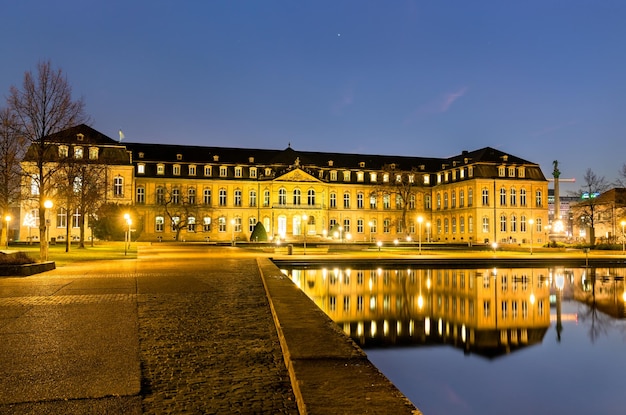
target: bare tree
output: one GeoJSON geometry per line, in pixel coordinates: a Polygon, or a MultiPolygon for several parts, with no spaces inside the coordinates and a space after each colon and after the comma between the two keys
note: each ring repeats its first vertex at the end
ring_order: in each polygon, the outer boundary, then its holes
{"type": "Polygon", "coordinates": [[[383,203],[389,203],[391,209],[391,203],[395,203],[395,208],[399,215],[396,219],[396,227],[398,233],[403,232],[408,236],[409,232],[407,217],[408,211],[416,209],[417,197],[418,194],[423,194],[424,190],[420,180],[420,175],[417,169],[413,168],[409,171],[398,170],[398,166],[392,164],[383,166],[383,181],[371,192],[375,195],[381,195],[385,198],[390,198],[383,203]]]}
{"type": "MultiPolygon", "coordinates": [[[[18,133],[16,126],[16,116],[7,107],[0,110],[0,209],[3,216],[10,214],[11,207],[17,205],[20,199],[21,193],[21,168],[20,164],[25,148],[25,140],[18,133]]],[[[9,229],[7,227],[6,231],[8,236],[9,229]]]]}
{"type": "Polygon", "coordinates": [[[12,86],[7,101],[8,107],[16,115],[16,126],[19,134],[27,140],[30,145],[29,149],[25,157],[25,161],[31,163],[32,169],[28,173],[32,182],[31,195],[35,200],[38,210],[39,218],[40,260],[45,262],[48,258],[48,242],[46,238],[47,223],[46,222],[44,201],[51,196],[53,178],[56,165],[50,162],[50,145],[46,139],[49,135],[78,124],[88,122],[84,110],[84,103],[82,99],[73,100],[71,88],[61,69],[54,70],[50,61],[38,62],[37,71],[34,75],[31,71],[25,72],[22,89],[12,86]]]}
{"type": "Polygon", "coordinates": [[[597,196],[608,190],[609,186],[604,177],[596,175],[591,169],[587,169],[583,179],[584,186],[577,192],[580,202],[576,204],[573,210],[575,211],[575,218],[582,225],[587,227],[589,230],[590,245],[595,245],[595,226],[602,211],[602,206],[598,201],[597,196]]]}
{"type": "Polygon", "coordinates": [[[180,236],[180,232],[184,229],[189,226],[190,222],[194,220],[197,216],[197,207],[195,199],[186,194],[181,194],[181,187],[173,187],[171,188],[164,188],[164,194],[162,198],[158,200],[158,203],[164,211],[170,222],[172,229],[175,233],[175,240],[179,242],[180,236]]]}

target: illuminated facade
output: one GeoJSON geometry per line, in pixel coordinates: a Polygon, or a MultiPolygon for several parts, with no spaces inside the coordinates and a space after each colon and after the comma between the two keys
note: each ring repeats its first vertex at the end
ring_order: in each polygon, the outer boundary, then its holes
{"type": "MultiPolygon", "coordinates": [[[[134,205],[143,224],[142,240],[227,241],[249,239],[256,223],[262,222],[270,238],[302,241],[306,237],[312,242],[328,238],[357,242],[406,240],[457,243],[495,242],[502,243],[543,243],[543,228],[548,222],[548,183],[538,165],[492,148],[468,152],[449,158],[434,158],[297,151],[289,147],[283,150],[130,143],[119,143],[86,126],[80,126],[64,136],[81,134],[88,142],[93,135],[101,138],[92,146],[115,147],[127,155],[127,161],[108,164],[110,181],[106,200],[134,205]],[[178,233],[171,223],[177,221],[186,225],[178,233]],[[115,178],[123,182],[121,189],[115,178]]],[[[51,217],[52,236],[65,226],[51,217]]],[[[21,239],[29,232],[22,219],[21,239]]]]}

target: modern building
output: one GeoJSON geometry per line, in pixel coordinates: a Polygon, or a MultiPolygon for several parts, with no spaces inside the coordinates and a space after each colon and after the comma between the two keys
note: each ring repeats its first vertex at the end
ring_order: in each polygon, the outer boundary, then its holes
{"type": "MultiPolygon", "coordinates": [[[[455,157],[440,158],[299,151],[289,147],[282,150],[118,142],[83,124],[49,137],[50,163],[57,163],[60,156],[89,159],[106,167],[106,190],[102,201],[134,206],[140,217],[132,219],[143,223],[140,240],[230,241],[249,240],[256,223],[261,222],[271,238],[293,240],[333,238],[342,241],[424,241],[454,243],[489,243],[540,244],[544,242],[544,227],[548,222],[548,182],[537,164],[489,147],[474,151],[463,151],[455,157]]],[[[61,203],[54,203],[50,216],[50,236],[65,234],[68,223],[73,229],[79,219],[68,221],[61,203]]],[[[24,241],[30,233],[29,228],[39,226],[28,219],[39,200],[28,199],[22,205],[20,237],[24,241]]],[[[36,197],[37,188],[25,182],[25,189],[36,197]]],[[[27,157],[24,162],[25,169],[32,169],[32,160],[27,157]]],[[[57,195],[51,193],[48,197],[53,201],[57,195]]]]}

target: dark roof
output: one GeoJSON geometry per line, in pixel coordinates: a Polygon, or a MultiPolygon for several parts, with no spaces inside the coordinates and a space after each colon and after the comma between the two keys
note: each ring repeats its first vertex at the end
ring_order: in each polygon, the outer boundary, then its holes
{"type": "Polygon", "coordinates": [[[77,137],[79,133],[83,135],[82,143],[89,145],[121,145],[121,144],[100,132],[84,124],[78,125],[50,135],[46,137],[46,141],[53,143],[60,143],[77,144],[77,137]]]}

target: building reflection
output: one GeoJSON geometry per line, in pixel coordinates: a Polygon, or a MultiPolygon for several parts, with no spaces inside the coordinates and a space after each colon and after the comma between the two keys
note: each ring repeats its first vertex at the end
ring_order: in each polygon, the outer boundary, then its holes
{"type": "Polygon", "coordinates": [[[495,268],[483,269],[360,269],[320,268],[316,269],[288,269],[284,270],[300,288],[348,334],[364,348],[392,345],[411,345],[416,346],[451,345],[466,352],[492,358],[541,342],[550,324],[551,271],[547,269],[495,268]]]}

